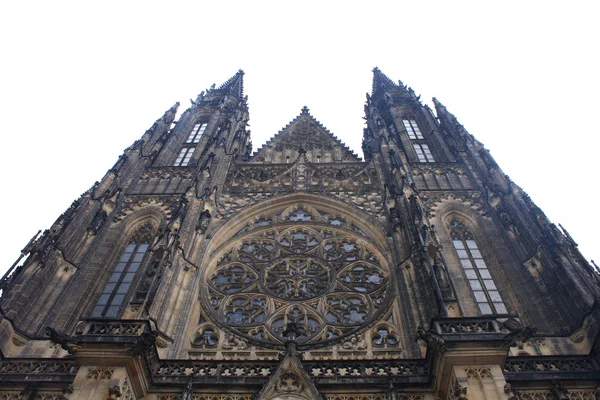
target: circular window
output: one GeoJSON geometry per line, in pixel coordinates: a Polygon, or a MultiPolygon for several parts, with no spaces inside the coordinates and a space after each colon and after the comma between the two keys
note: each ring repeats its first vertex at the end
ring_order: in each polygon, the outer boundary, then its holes
{"type": "Polygon", "coordinates": [[[311,209],[296,207],[291,211],[259,217],[256,223],[247,225],[215,253],[205,272],[205,283],[201,289],[203,306],[217,323],[235,333],[255,341],[279,344],[285,341],[284,332],[287,324],[294,323],[300,331],[296,339],[304,344],[335,340],[354,334],[381,316],[389,304],[391,296],[390,279],[391,272],[383,257],[384,252],[365,237],[364,231],[338,217],[311,209]]]}
{"type": "Polygon", "coordinates": [[[307,256],[292,256],[282,258],[264,268],[263,275],[262,284],[266,291],[278,298],[289,300],[302,300],[312,298],[324,294],[328,289],[331,279],[333,275],[330,267],[323,261],[313,257],[307,256]]]}

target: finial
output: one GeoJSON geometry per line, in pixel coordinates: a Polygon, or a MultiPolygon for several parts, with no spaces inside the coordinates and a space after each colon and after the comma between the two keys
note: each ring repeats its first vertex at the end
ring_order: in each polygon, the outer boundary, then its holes
{"type": "Polygon", "coordinates": [[[301,111],[302,111],[302,114],[306,114],[309,113],[309,108],[306,106],[304,106],[301,111]]]}

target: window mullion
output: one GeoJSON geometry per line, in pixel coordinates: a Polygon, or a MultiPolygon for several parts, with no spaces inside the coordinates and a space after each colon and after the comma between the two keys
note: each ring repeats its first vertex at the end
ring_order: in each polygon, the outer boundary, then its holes
{"type": "MultiPolygon", "coordinates": [[[[109,297],[102,313],[102,316],[105,316],[109,308],[114,305],[112,303],[124,278],[130,267],[138,252],[140,244],[136,242],[136,245],[131,254],[124,268],[109,297]]],[[[122,303],[118,305],[120,309],[122,303]]]]}
{"type": "Polygon", "coordinates": [[[479,270],[479,267],[475,261],[475,259],[472,254],[471,250],[463,238],[463,243],[467,252],[467,253],[472,264],[480,284],[483,292],[487,300],[488,304],[494,313],[496,310],[493,304],[493,302],[489,294],[486,286],[482,276],[479,270]]]}

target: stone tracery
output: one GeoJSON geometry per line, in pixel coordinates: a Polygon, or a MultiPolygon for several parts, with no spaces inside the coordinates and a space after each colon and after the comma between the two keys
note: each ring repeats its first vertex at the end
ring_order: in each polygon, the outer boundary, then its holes
{"type": "Polygon", "coordinates": [[[387,264],[381,262],[384,252],[357,232],[365,232],[338,213],[328,213],[307,205],[295,205],[280,211],[262,215],[247,223],[213,257],[206,270],[207,289],[202,292],[206,308],[218,322],[236,333],[261,342],[282,343],[285,339],[283,332],[287,323],[294,322],[301,332],[297,340],[306,344],[332,340],[354,334],[379,316],[389,302],[391,292],[389,285],[391,272],[387,264]]]}

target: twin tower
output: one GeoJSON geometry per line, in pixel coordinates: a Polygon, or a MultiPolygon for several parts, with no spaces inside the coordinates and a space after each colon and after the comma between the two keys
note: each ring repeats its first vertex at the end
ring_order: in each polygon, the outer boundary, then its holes
{"type": "Polygon", "coordinates": [[[595,268],[583,258],[569,234],[553,225],[522,189],[508,179],[485,148],[434,98],[435,113],[401,82],[395,83],[376,68],[365,108],[364,161],[315,119],[307,108],[253,154],[242,70],[222,85],[201,93],[176,122],[177,103],[129,147],[102,179],[80,197],[41,235],[31,240],[1,283],[0,350],[0,399],[146,399],[259,400],[597,399],[599,375],[600,278],[595,268]]]}

